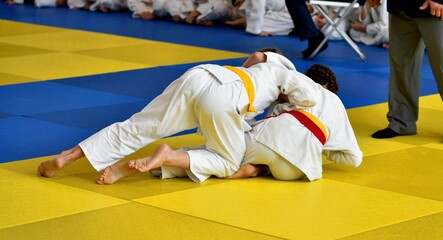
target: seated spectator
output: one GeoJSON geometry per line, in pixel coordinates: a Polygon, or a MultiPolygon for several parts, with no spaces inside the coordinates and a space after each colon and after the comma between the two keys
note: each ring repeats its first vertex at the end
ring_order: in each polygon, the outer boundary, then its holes
{"type": "MultiPolygon", "coordinates": [[[[311,10],[313,11],[312,16],[313,21],[317,28],[322,31],[323,34],[325,34],[332,30],[331,29],[332,27],[326,24],[328,23],[326,19],[320,12],[316,12],[315,10],[311,10]]],[[[335,23],[336,23],[340,20],[339,16],[334,19],[334,18],[337,14],[338,8],[329,7],[328,10],[328,15],[332,20],[333,18],[335,23]]],[[[350,21],[347,19],[343,19],[345,20],[342,20],[338,27],[344,32],[348,31],[350,27],[350,21]]],[[[343,40],[343,38],[338,32],[334,30],[328,39],[333,40],[343,40]]]]}
{"type": "Polygon", "coordinates": [[[129,9],[132,13],[132,17],[135,18],[139,18],[143,20],[150,20],[154,19],[158,17],[162,18],[165,17],[170,16],[166,9],[165,4],[167,0],[128,0],[128,7],[129,9]]]}
{"type": "MultiPolygon", "coordinates": [[[[33,0],[29,2],[33,3],[36,7],[55,7],[66,6],[67,4],[67,0],[33,0]]],[[[26,2],[23,0],[6,0],[5,3],[10,5],[17,4],[23,4],[26,2]]]]}
{"type": "Polygon", "coordinates": [[[386,1],[382,1],[380,7],[371,7],[368,2],[359,8],[357,14],[358,19],[354,19],[351,23],[351,28],[349,32],[352,39],[357,42],[361,42],[367,45],[378,45],[388,49],[389,45],[388,24],[388,18],[387,5],[386,1]]]}
{"type": "Polygon", "coordinates": [[[231,1],[225,0],[194,0],[194,8],[186,17],[185,21],[190,24],[196,24],[200,25],[211,26],[218,22],[225,22],[229,17],[230,9],[232,5],[231,1]]]}
{"type": "Polygon", "coordinates": [[[246,26],[246,32],[257,35],[262,36],[283,35],[287,35],[293,30],[294,26],[291,18],[285,4],[285,0],[245,0],[239,10],[243,10],[246,26]]]}
{"type": "Polygon", "coordinates": [[[111,11],[124,11],[128,9],[127,0],[67,0],[67,3],[70,9],[79,9],[104,12],[105,13],[111,11]]]}

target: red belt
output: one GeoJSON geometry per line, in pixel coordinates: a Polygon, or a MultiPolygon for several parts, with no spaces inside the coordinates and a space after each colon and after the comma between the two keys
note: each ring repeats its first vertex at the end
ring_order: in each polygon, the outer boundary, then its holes
{"type": "Polygon", "coordinates": [[[289,114],[293,116],[316,136],[317,139],[324,145],[327,139],[327,133],[326,128],[324,125],[318,118],[311,114],[305,111],[301,110],[289,110],[291,111],[287,111],[280,113],[283,114],[289,114]]]}

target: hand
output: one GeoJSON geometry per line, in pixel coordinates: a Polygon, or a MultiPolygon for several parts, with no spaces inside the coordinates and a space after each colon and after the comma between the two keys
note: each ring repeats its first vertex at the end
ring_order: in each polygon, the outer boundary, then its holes
{"type": "Polygon", "coordinates": [[[443,5],[430,0],[426,0],[422,6],[421,5],[420,10],[424,10],[430,7],[430,13],[431,15],[441,19],[442,21],[443,19],[443,5]]]}
{"type": "Polygon", "coordinates": [[[381,5],[380,0],[367,0],[367,3],[372,7],[379,7],[381,5]]]}
{"type": "Polygon", "coordinates": [[[363,32],[367,32],[366,31],[367,26],[364,24],[358,21],[351,21],[351,28],[357,31],[363,32]]]}
{"type": "Polygon", "coordinates": [[[324,17],[323,15],[319,14],[318,14],[314,16],[313,20],[315,24],[318,28],[321,28],[326,25],[327,21],[324,17]]]}

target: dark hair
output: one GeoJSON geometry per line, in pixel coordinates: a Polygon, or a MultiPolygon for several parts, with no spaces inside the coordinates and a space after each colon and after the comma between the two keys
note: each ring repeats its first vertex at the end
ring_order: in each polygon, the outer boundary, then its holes
{"type": "Polygon", "coordinates": [[[315,82],[323,86],[327,89],[334,93],[337,93],[338,89],[338,85],[335,74],[334,73],[330,68],[324,65],[320,64],[314,64],[306,71],[306,75],[310,78],[315,82]]]}
{"type": "Polygon", "coordinates": [[[267,48],[263,48],[256,51],[261,52],[272,52],[282,55],[282,52],[278,49],[274,48],[270,48],[271,47],[267,48]]]}

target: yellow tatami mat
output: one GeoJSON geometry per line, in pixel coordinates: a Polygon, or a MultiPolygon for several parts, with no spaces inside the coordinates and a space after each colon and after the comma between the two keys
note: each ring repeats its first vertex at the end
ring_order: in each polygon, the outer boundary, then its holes
{"type": "MultiPolygon", "coordinates": [[[[45,156],[0,164],[0,240],[31,239],[147,239],[196,240],[205,239],[254,240],[267,239],[322,240],[442,239],[443,233],[443,132],[443,104],[438,94],[420,98],[420,116],[417,135],[383,140],[370,138],[371,133],[387,126],[386,114],[388,107],[386,103],[347,110],[364,157],[360,168],[349,168],[324,160],[323,179],[315,181],[279,181],[269,177],[239,180],[210,179],[202,183],[196,183],[187,178],[161,180],[148,174],[135,174],[112,185],[99,185],[94,182],[99,175],[85,159],[80,159],[61,171],[53,178],[36,177],[36,171],[38,164],[54,156],[45,156]]],[[[247,56],[242,53],[203,48],[90,32],[50,27],[0,20],[0,85],[43,81],[177,64],[240,58],[247,56]]],[[[126,161],[150,155],[161,142],[176,148],[204,145],[204,139],[196,133],[159,140],[122,160],[126,161]]],[[[5,120],[26,119],[26,114],[18,113],[13,117],[0,112],[5,120]]],[[[42,122],[49,118],[43,110],[36,119],[42,122]]],[[[75,118],[69,127],[83,129],[75,123],[75,118]]],[[[73,111],[68,117],[79,113],[73,111]]]]}
{"type": "Polygon", "coordinates": [[[1,85],[63,78],[146,68],[158,66],[224,59],[244,57],[248,54],[167,43],[106,34],[33,25],[3,20],[0,21],[0,74],[18,76],[7,81],[0,81],[1,85]],[[48,68],[52,71],[41,71],[48,68]]]}
{"type": "MultiPolygon", "coordinates": [[[[369,134],[385,124],[382,116],[388,105],[383,104],[348,110],[349,115],[361,147],[365,154],[362,166],[356,169],[339,166],[329,162],[324,164],[324,178],[315,182],[299,181],[285,182],[266,177],[242,180],[227,180],[212,178],[200,185],[186,178],[160,180],[147,174],[134,175],[109,186],[102,186],[94,183],[97,174],[84,158],[65,169],[52,179],[35,177],[36,166],[49,157],[0,164],[1,194],[0,239],[47,239],[84,239],[88,238],[137,239],[272,239],[436,239],[443,234],[442,222],[443,218],[443,176],[440,171],[443,167],[442,130],[438,124],[432,124],[436,115],[443,112],[437,110],[440,103],[439,95],[421,97],[422,108],[418,134],[386,140],[373,140],[369,134]],[[375,115],[370,123],[363,113],[375,115]]],[[[187,135],[160,140],[137,152],[125,160],[151,154],[159,142],[165,142],[176,148],[184,146],[198,146],[204,142],[199,135],[187,135]]]]}

